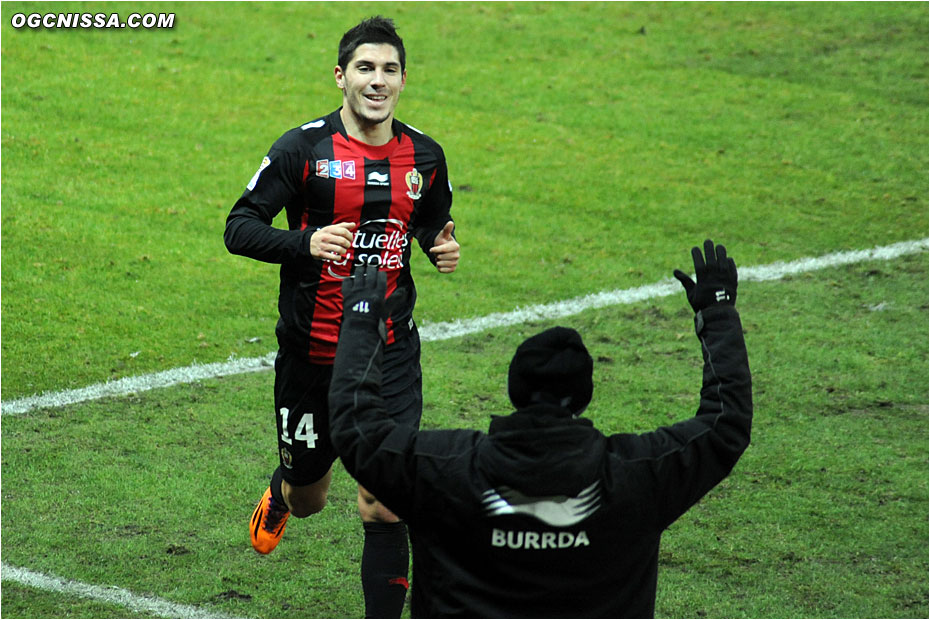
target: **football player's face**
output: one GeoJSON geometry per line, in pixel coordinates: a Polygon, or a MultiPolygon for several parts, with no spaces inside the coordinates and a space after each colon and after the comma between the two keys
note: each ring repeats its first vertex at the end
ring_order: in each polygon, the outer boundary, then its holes
{"type": "Polygon", "coordinates": [[[344,97],[343,106],[355,119],[360,126],[376,125],[392,119],[399,96],[405,87],[406,73],[401,68],[398,51],[392,44],[364,44],[359,46],[345,68],[335,67],[336,85],[343,91],[344,97]]]}

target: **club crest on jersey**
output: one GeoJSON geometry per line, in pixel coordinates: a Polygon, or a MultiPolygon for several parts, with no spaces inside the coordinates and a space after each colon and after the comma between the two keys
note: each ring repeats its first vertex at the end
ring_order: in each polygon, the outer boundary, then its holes
{"type": "Polygon", "coordinates": [[[324,160],[316,160],[315,164],[316,168],[316,176],[323,178],[327,178],[340,179],[344,178],[354,180],[356,177],[356,164],[354,160],[346,160],[348,161],[322,159],[324,160]]]}
{"type": "Polygon", "coordinates": [[[423,176],[414,168],[406,174],[405,179],[408,189],[407,196],[414,200],[419,200],[421,197],[421,192],[423,181],[423,176]]]}

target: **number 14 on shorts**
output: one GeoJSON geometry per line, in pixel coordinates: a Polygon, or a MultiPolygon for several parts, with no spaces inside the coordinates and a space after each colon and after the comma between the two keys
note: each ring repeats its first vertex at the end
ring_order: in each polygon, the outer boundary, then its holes
{"type": "Polygon", "coordinates": [[[285,408],[280,408],[280,413],[282,420],[282,427],[281,440],[290,445],[296,440],[305,442],[308,448],[314,448],[316,440],[318,436],[313,429],[313,418],[312,414],[308,413],[303,414],[295,429],[293,438],[290,437],[288,427],[288,420],[290,413],[289,409],[285,408]]]}

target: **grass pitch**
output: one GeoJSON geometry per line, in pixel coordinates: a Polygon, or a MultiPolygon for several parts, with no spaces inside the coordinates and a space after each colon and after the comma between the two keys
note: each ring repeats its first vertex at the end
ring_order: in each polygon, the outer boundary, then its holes
{"type": "MultiPolygon", "coordinates": [[[[332,75],[337,39],[363,16],[393,15],[408,47],[408,82],[397,116],[438,139],[449,159],[463,257],[459,273],[441,277],[415,256],[420,322],[449,320],[653,282],[689,265],[688,249],[708,236],[725,244],[741,266],[927,237],[927,5],[922,3],[156,3],[7,3],[2,4],[2,342],[3,400],[191,364],[267,354],[274,346],[276,268],[226,254],[221,241],[224,218],[273,140],[286,130],[340,105],[332,75]],[[171,30],[14,30],[15,12],[175,12],[171,30]]],[[[747,331],[757,410],[753,444],[730,478],[668,531],[661,552],[657,615],[675,617],[927,617],[927,256],[923,254],[884,263],[873,262],[741,287],[739,304],[747,331]]],[[[357,574],[361,545],[352,481],[339,470],[325,513],[292,525],[276,553],[260,558],[249,548],[244,525],[274,463],[270,373],[259,373],[3,418],[2,555],[7,564],[243,617],[352,617],[363,613],[357,574]]],[[[684,296],[590,312],[562,321],[580,329],[598,361],[592,417],[604,431],[641,431],[688,416],[697,404],[699,357],[684,296]]],[[[507,410],[503,372],[516,345],[547,322],[497,330],[424,346],[424,428],[486,427],[489,415],[507,410]]],[[[125,617],[127,610],[3,582],[3,617],[125,617]]]]}

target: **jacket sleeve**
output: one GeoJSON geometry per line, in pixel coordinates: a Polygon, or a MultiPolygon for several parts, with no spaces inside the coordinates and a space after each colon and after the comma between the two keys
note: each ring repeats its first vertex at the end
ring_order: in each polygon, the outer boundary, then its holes
{"type": "Polygon", "coordinates": [[[275,144],[239,199],[233,207],[226,221],[224,239],[228,252],[266,262],[280,264],[295,260],[310,258],[310,236],[318,229],[296,230],[283,230],[272,226],[273,220],[287,204],[296,200],[301,182],[296,154],[275,144]]]}
{"type": "Polygon", "coordinates": [[[691,419],[641,435],[620,434],[609,437],[609,449],[615,464],[626,469],[629,476],[640,485],[637,494],[646,499],[640,506],[652,522],[665,529],[728,475],[749,444],[753,410],[749,364],[739,316],[734,306],[720,305],[710,307],[695,315],[695,324],[703,355],[703,380],[697,414],[691,419]]]}
{"type": "Polygon", "coordinates": [[[412,496],[416,471],[414,453],[418,430],[409,426],[396,424],[387,414],[381,393],[383,350],[382,328],[374,314],[346,311],[342,322],[329,393],[331,440],[348,473],[399,516],[406,519],[412,496]]]}

